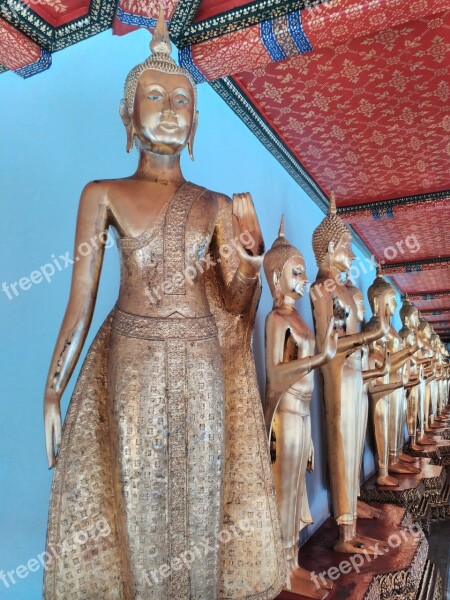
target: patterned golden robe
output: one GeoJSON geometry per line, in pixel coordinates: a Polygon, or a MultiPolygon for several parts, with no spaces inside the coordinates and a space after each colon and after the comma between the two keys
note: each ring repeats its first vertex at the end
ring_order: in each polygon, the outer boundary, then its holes
{"type": "MultiPolygon", "coordinates": [[[[216,270],[210,267],[202,275],[212,316],[187,318],[175,313],[172,317],[155,318],[129,314],[115,307],[100,329],[85,359],[64,423],[62,443],[53,482],[47,540],[47,560],[44,587],[44,600],[156,600],[275,599],[286,579],[280,527],[262,411],[256,381],[251,341],[260,288],[257,284],[244,311],[232,314],[227,310],[216,270]]],[[[139,282],[153,278],[156,282],[174,268],[191,260],[186,241],[191,227],[190,214],[202,200],[202,189],[185,183],[148,231],[135,240],[128,238],[120,241],[123,286],[129,269],[143,269],[139,282]]],[[[220,225],[232,239],[230,201],[219,213],[220,225]]],[[[231,266],[229,284],[237,267],[237,256],[226,258],[231,266]]],[[[212,237],[210,249],[217,260],[219,254],[212,237]]],[[[128,293],[141,293],[139,285],[128,293]]]]}

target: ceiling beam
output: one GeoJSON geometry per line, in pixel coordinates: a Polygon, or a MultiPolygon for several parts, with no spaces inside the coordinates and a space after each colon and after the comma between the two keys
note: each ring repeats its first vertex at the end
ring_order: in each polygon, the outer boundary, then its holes
{"type": "Polygon", "coordinates": [[[337,212],[343,216],[361,212],[372,212],[377,221],[384,217],[392,218],[393,214],[392,212],[395,207],[404,206],[413,206],[418,204],[433,203],[437,201],[450,201],[450,190],[441,190],[443,191],[432,192],[424,194],[407,196],[384,200],[379,200],[371,202],[337,207],[337,212]],[[378,213],[378,220],[375,214],[378,213]]]}
{"type": "Polygon", "coordinates": [[[430,258],[413,261],[409,261],[394,263],[383,263],[382,269],[384,274],[407,273],[411,273],[439,269],[447,267],[450,267],[450,256],[446,256],[442,257],[430,258]]]}
{"type": "Polygon", "coordinates": [[[440,298],[445,298],[450,297],[450,290],[440,290],[442,291],[429,292],[425,291],[417,292],[412,292],[407,294],[408,299],[414,301],[429,301],[434,300],[440,298]]]}

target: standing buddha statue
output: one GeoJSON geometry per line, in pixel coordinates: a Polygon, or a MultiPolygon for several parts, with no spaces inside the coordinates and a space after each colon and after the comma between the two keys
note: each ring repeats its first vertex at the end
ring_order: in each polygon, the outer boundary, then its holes
{"type": "Polygon", "coordinates": [[[151,56],[128,74],[120,112],[127,134],[127,151],[137,146],[140,158],[136,172],[128,178],[92,182],[86,186],[79,205],[75,250],[94,239],[105,241],[109,227],[115,232],[121,260],[121,277],[118,301],[95,338],[80,372],[62,431],[60,401],[86,339],[94,309],[105,245],[98,242],[89,254],[76,257],[69,301],[49,369],[44,404],[46,438],[49,467],[55,466],[47,539],[48,551],[72,539],[79,531],[89,532],[100,517],[109,523],[108,536],[93,536],[48,563],[45,575],[44,600],[105,600],[274,599],[282,589],[287,578],[272,471],[251,347],[252,332],[260,291],[260,271],[264,245],[251,197],[246,193],[229,198],[184,180],[180,166],[180,154],[186,146],[191,155],[197,123],[195,84],[188,72],[170,58],[171,48],[162,10],[151,43],[151,56]]]}
{"type": "Polygon", "coordinates": [[[386,307],[382,307],[379,327],[370,333],[361,332],[354,296],[354,289],[346,286],[343,279],[348,273],[354,258],[351,246],[351,231],[336,214],[335,200],[332,195],[329,213],[313,232],[313,249],[319,270],[316,279],[310,290],[318,350],[322,350],[330,318],[335,315],[335,326],[338,332],[337,352],[333,359],[321,367],[324,383],[324,398],[329,467],[334,517],[338,523],[339,536],[334,548],[341,552],[370,554],[374,552],[369,548],[377,542],[356,532],[358,487],[355,482],[359,479],[360,461],[357,455],[360,444],[360,430],[357,418],[363,390],[362,363],[361,350],[364,345],[383,336],[389,325],[385,313],[386,307]]]}
{"type": "Polygon", "coordinates": [[[315,340],[307,325],[295,308],[295,301],[303,296],[307,282],[305,262],[301,252],[284,238],[284,224],[282,219],[278,237],[264,257],[264,269],[273,299],[273,309],[267,316],[265,326],[266,380],[266,397],[264,407],[265,421],[269,439],[273,430],[276,437],[276,453],[272,464],[281,520],[283,542],[290,580],[287,585],[291,591],[310,598],[326,598],[331,582],[317,586],[311,581],[311,573],[299,566],[297,542],[300,530],[312,522],[306,490],[306,471],[313,469],[314,453],[311,432],[310,406],[314,387],[313,371],[333,358],[336,351],[337,333],[333,332],[333,316],[330,320],[321,352],[314,355],[315,340]]]}

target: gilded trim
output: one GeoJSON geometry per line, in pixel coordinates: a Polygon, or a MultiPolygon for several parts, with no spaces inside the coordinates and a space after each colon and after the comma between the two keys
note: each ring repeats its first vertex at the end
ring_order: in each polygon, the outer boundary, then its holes
{"type": "Polygon", "coordinates": [[[272,128],[264,119],[248,97],[244,93],[231,77],[227,77],[209,82],[211,86],[240,118],[250,130],[289,173],[300,186],[324,212],[327,212],[329,203],[326,195],[322,190],[319,185],[301,164],[295,156],[272,128]]]}
{"type": "Polygon", "coordinates": [[[389,216],[393,213],[393,209],[398,206],[420,204],[439,201],[450,201],[450,189],[440,191],[416,195],[406,196],[385,200],[379,200],[371,202],[339,207],[337,208],[338,214],[344,215],[361,212],[372,212],[374,219],[376,219],[376,213],[381,220],[384,214],[387,218],[393,218],[389,216]]]}
{"type": "Polygon", "coordinates": [[[284,16],[291,12],[312,8],[321,4],[330,2],[332,0],[291,0],[287,2],[284,0],[257,0],[246,5],[229,10],[199,22],[192,23],[190,27],[181,32],[177,39],[177,44],[180,48],[193,45],[199,43],[269,20],[284,16]]]}
{"type": "Polygon", "coordinates": [[[191,26],[202,0],[181,0],[178,4],[173,15],[172,16],[169,30],[169,34],[173,42],[177,45],[181,36],[188,27],[191,26]]]}
{"type": "Polygon", "coordinates": [[[25,79],[32,76],[40,73],[50,68],[52,62],[51,53],[44,49],[41,49],[41,54],[38,60],[19,69],[15,70],[16,74],[25,79]]]}
{"type": "Polygon", "coordinates": [[[427,301],[442,298],[450,297],[450,290],[440,290],[442,291],[428,292],[424,291],[411,293],[408,293],[408,297],[410,300],[423,301],[427,301]]]}
{"type": "Polygon", "coordinates": [[[445,267],[450,267],[450,256],[440,257],[430,258],[413,261],[409,261],[394,263],[383,263],[383,272],[388,273],[404,273],[419,272],[431,270],[436,270],[445,267]]]}
{"type": "Polygon", "coordinates": [[[115,15],[115,3],[108,0],[92,0],[87,14],[58,27],[53,27],[21,0],[12,0],[7,3],[0,2],[0,16],[44,49],[50,52],[60,50],[110,28],[115,15]]]}

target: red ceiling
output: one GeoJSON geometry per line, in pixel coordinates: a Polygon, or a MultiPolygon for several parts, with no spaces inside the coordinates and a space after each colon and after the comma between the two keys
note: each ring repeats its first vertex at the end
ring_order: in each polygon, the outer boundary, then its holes
{"type": "Polygon", "coordinates": [[[446,256],[450,256],[450,202],[446,201],[423,202],[423,203],[392,208],[391,218],[384,217],[380,220],[375,220],[370,212],[362,213],[344,213],[345,220],[352,224],[359,235],[363,238],[374,255],[387,262],[400,262],[415,261],[446,256]]]}
{"type": "Polygon", "coordinates": [[[430,19],[424,19],[365,37],[350,40],[336,47],[325,49],[268,65],[261,71],[240,73],[234,77],[304,166],[316,179],[327,194],[334,190],[339,204],[344,205],[450,189],[450,116],[448,111],[450,91],[448,40],[450,36],[450,10],[430,19]]]}
{"type": "Polygon", "coordinates": [[[48,23],[54,27],[57,27],[87,14],[90,4],[90,0],[25,0],[25,3],[31,8],[48,23]]]}
{"type": "Polygon", "coordinates": [[[443,269],[429,270],[425,270],[421,272],[412,272],[393,275],[393,277],[398,287],[406,293],[412,293],[422,291],[430,293],[442,290],[450,290],[450,270],[448,267],[443,269]]]}
{"type": "Polygon", "coordinates": [[[247,0],[204,0],[201,4],[195,18],[195,22],[200,22],[207,19],[237,7],[241,7],[252,3],[247,0]]]}

